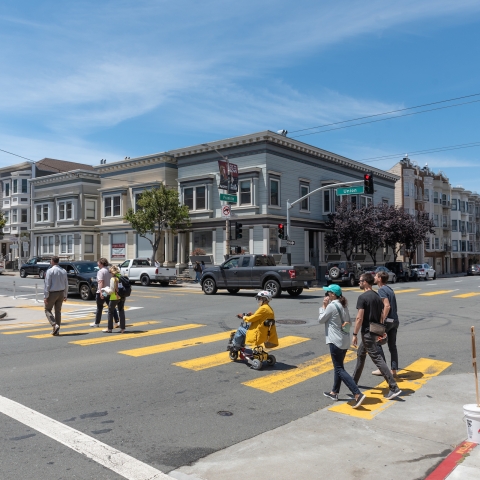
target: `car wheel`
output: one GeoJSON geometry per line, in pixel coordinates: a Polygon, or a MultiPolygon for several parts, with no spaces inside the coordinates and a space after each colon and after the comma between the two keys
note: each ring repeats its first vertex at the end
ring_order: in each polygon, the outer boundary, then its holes
{"type": "Polygon", "coordinates": [[[392,283],[395,284],[397,280],[397,279],[396,275],[393,275],[392,279],[392,283]]]}
{"type": "Polygon", "coordinates": [[[280,297],[281,293],[281,289],[279,284],[276,280],[272,279],[266,281],[263,288],[271,293],[272,297],[276,298],[280,297]]]}
{"type": "Polygon", "coordinates": [[[205,279],[202,283],[202,288],[203,292],[207,295],[212,295],[216,294],[217,290],[217,288],[216,283],[214,279],[209,277],[205,279]]]}
{"type": "Polygon", "coordinates": [[[354,287],[355,285],[355,279],[353,275],[352,275],[349,277],[348,284],[350,287],[354,287]]]}
{"type": "Polygon", "coordinates": [[[408,273],[403,276],[405,277],[403,277],[405,282],[409,282],[410,280],[409,274],[408,273]]]}
{"type": "Polygon", "coordinates": [[[22,268],[20,271],[20,277],[22,278],[26,278],[27,276],[26,270],[22,268]]]}
{"type": "Polygon", "coordinates": [[[433,280],[436,280],[436,271],[433,276],[433,280]]]}
{"type": "Polygon", "coordinates": [[[303,288],[287,288],[287,291],[290,296],[295,297],[299,296],[303,291],[303,288]]]}
{"type": "Polygon", "coordinates": [[[429,275],[428,277],[428,272],[425,276],[424,280],[427,281],[428,281],[429,275]]]}
{"type": "Polygon", "coordinates": [[[90,288],[88,284],[82,284],[80,287],[80,295],[82,299],[82,300],[86,301],[90,300],[93,296],[90,288]]]}
{"type": "Polygon", "coordinates": [[[45,277],[45,270],[40,270],[39,273],[39,277],[40,279],[44,279],[45,277]]]}
{"type": "Polygon", "coordinates": [[[141,280],[141,285],[146,286],[150,285],[150,279],[148,275],[145,275],[141,277],[140,282],[141,280]]]}
{"type": "Polygon", "coordinates": [[[226,290],[231,294],[236,294],[238,293],[240,289],[238,288],[231,288],[226,290]]]}
{"type": "Polygon", "coordinates": [[[336,280],[340,278],[340,269],[337,267],[332,267],[329,271],[330,278],[334,280],[336,280]]]}

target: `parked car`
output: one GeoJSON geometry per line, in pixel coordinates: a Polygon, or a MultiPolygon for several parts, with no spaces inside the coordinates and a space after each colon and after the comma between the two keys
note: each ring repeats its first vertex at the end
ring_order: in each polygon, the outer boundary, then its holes
{"type": "Polygon", "coordinates": [[[139,258],[135,259],[131,259],[127,260],[120,265],[121,274],[128,277],[131,284],[133,284],[137,281],[140,281],[142,285],[147,286],[151,283],[157,282],[164,286],[168,286],[169,282],[176,279],[177,271],[175,268],[150,266],[150,259],[139,258]]]}
{"type": "Polygon", "coordinates": [[[201,278],[202,289],[206,295],[214,295],[218,289],[227,289],[228,293],[236,294],[241,289],[262,289],[270,291],[273,297],[279,297],[283,291],[287,291],[289,295],[296,297],[302,293],[304,288],[309,288],[316,278],[316,271],[315,267],[308,265],[293,266],[277,265],[272,255],[234,255],[219,266],[209,266],[205,268],[201,278]]]}
{"type": "Polygon", "coordinates": [[[93,261],[62,261],[58,263],[60,267],[66,270],[68,279],[68,290],[69,294],[79,294],[84,301],[94,298],[97,288],[97,283],[96,276],[99,269],[97,263],[93,261]]]}
{"type": "Polygon", "coordinates": [[[384,266],[377,266],[379,267],[371,266],[366,266],[368,267],[364,267],[364,269],[363,273],[370,273],[373,275],[382,271],[387,273],[388,275],[388,282],[395,283],[396,283],[397,279],[397,278],[396,274],[384,266]]]}
{"type": "Polygon", "coordinates": [[[417,273],[419,279],[424,279],[425,281],[431,278],[434,280],[436,279],[436,272],[430,265],[426,263],[421,263],[423,264],[413,264],[411,265],[411,269],[417,273]]]}
{"type": "Polygon", "coordinates": [[[360,264],[354,262],[340,261],[335,262],[329,262],[327,265],[327,272],[325,275],[325,279],[328,287],[331,283],[346,284],[352,287],[359,283],[359,279],[362,272],[362,268],[360,264]]]}
{"type": "Polygon", "coordinates": [[[418,277],[416,271],[412,270],[408,262],[385,262],[385,267],[392,271],[396,276],[398,281],[406,281],[404,282],[413,281],[417,281],[418,277]]]}
{"type": "Polygon", "coordinates": [[[21,265],[20,272],[20,277],[24,278],[30,275],[38,275],[42,280],[45,276],[45,272],[50,268],[50,257],[41,257],[37,256],[29,259],[25,264],[21,265]]]}
{"type": "Polygon", "coordinates": [[[478,275],[480,275],[480,264],[473,264],[469,266],[467,270],[467,276],[478,275]]]}

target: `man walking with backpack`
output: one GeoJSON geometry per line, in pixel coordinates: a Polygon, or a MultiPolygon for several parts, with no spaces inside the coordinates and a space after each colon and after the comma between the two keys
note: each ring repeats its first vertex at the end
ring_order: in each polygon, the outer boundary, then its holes
{"type": "Polygon", "coordinates": [[[120,333],[125,333],[125,313],[124,308],[126,297],[130,295],[131,288],[129,282],[122,278],[121,280],[120,269],[116,266],[111,266],[109,270],[112,276],[110,282],[110,286],[108,290],[109,294],[108,323],[107,329],[103,330],[104,333],[112,333],[115,307],[118,309],[120,327],[120,333]]]}

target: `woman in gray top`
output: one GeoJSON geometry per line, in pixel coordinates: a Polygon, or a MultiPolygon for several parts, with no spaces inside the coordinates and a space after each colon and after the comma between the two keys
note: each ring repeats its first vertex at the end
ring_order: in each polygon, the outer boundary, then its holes
{"type": "Polygon", "coordinates": [[[325,323],[325,328],[326,342],[329,346],[334,370],[334,384],[331,392],[324,392],[325,396],[337,402],[342,380],[354,395],[355,401],[353,408],[358,408],[362,403],[366,397],[362,394],[352,378],[346,371],[344,367],[344,361],[350,342],[350,336],[349,331],[351,324],[349,313],[347,307],[347,300],[343,297],[341,287],[335,284],[322,288],[327,292],[323,301],[323,305],[319,310],[319,324],[325,323]]]}

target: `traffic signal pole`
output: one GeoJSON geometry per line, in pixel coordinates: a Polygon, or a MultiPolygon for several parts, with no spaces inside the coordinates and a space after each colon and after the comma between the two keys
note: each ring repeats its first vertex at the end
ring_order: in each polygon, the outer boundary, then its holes
{"type": "MultiPolygon", "coordinates": [[[[363,184],[365,180],[357,180],[359,181],[345,182],[341,182],[320,187],[300,198],[291,203],[287,199],[287,220],[286,224],[287,226],[286,239],[290,240],[291,229],[290,214],[290,209],[295,205],[314,194],[322,190],[332,188],[332,185],[339,187],[357,184],[361,183],[363,184]]],[[[287,259],[288,265],[292,265],[291,258],[291,246],[287,244],[287,259]]]]}

